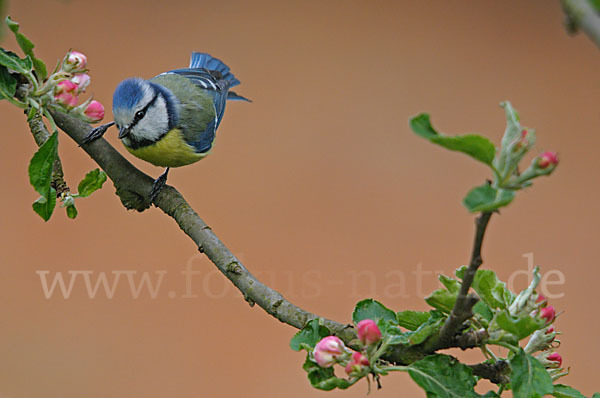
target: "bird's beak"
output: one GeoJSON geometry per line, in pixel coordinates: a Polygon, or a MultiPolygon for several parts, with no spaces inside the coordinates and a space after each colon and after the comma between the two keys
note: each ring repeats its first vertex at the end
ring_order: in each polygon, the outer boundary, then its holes
{"type": "Polygon", "coordinates": [[[118,138],[121,139],[129,135],[130,131],[129,127],[123,126],[119,129],[119,133],[118,138]]]}

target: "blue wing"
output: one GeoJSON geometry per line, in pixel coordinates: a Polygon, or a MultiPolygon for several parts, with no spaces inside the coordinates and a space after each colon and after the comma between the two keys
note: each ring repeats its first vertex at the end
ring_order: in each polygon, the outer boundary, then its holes
{"type": "Polygon", "coordinates": [[[210,71],[218,72],[220,80],[225,80],[229,82],[229,87],[233,87],[241,83],[230,71],[230,68],[224,63],[220,60],[210,55],[205,53],[193,52],[191,56],[189,68],[192,69],[203,69],[210,71]]]}
{"type": "Polygon", "coordinates": [[[218,59],[204,53],[193,52],[191,56],[190,67],[188,68],[172,70],[166,73],[174,73],[184,76],[190,80],[195,84],[210,93],[213,98],[217,117],[215,129],[218,128],[223,116],[227,100],[249,100],[233,92],[228,89],[241,83],[230,71],[230,68],[218,59]]]}

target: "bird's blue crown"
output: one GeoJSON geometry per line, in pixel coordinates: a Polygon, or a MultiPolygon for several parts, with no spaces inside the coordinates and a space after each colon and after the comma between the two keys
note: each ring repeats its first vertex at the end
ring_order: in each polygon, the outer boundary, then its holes
{"type": "Polygon", "coordinates": [[[140,78],[130,78],[122,81],[116,88],[113,97],[113,109],[132,109],[141,101],[145,94],[144,85],[145,81],[140,78]]]}

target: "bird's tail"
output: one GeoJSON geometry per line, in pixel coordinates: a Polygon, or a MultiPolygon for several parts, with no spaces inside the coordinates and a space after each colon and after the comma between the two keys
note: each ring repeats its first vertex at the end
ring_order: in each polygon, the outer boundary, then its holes
{"type": "Polygon", "coordinates": [[[231,72],[229,67],[220,60],[206,53],[194,52],[191,55],[190,64],[189,68],[202,68],[211,71],[217,71],[221,75],[221,79],[225,80],[229,82],[229,87],[233,87],[241,83],[231,72]]]}

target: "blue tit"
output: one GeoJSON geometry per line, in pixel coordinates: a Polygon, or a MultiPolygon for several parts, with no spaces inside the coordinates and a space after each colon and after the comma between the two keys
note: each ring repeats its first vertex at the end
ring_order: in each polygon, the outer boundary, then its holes
{"type": "Polygon", "coordinates": [[[189,68],[172,70],[161,74],[149,80],[138,78],[130,78],[122,81],[117,87],[113,96],[113,111],[114,121],[96,128],[84,139],[83,144],[90,142],[102,136],[111,125],[115,124],[119,131],[118,137],[128,151],[137,157],[157,166],[166,167],[165,172],[155,180],[150,196],[152,202],[166,182],[168,172],[171,167],[179,167],[194,163],[205,157],[213,147],[217,129],[222,119],[227,100],[248,100],[228,89],[241,83],[222,61],[207,54],[192,52],[189,68]]]}

